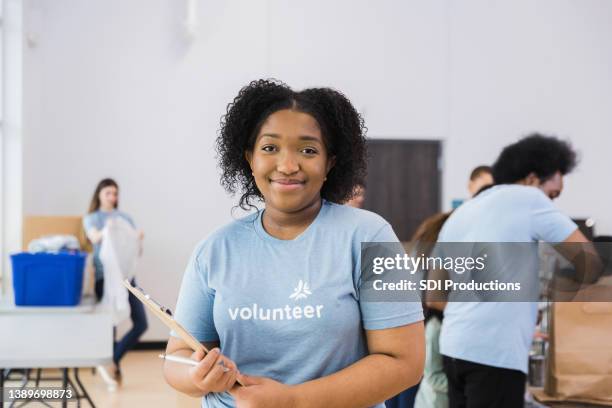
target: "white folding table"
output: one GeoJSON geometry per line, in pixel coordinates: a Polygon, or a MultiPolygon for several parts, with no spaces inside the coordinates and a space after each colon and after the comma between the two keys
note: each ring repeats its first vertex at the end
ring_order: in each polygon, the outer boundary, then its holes
{"type": "MultiPolygon", "coordinates": [[[[9,369],[56,368],[63,370],[62,385],[65,390],[71,381],[68,376],[68,369],[73,368],[75,380],[81,389],[81,394],[76,390],[79,404],[81,398],[86,398],[93,407],[93,402],[78,377],[78,367],[94,367],[99,365],[108,364],[112,361],[113,347],[113,326],[110,312],[99,309],[92,297],[84,297],[80,305],[73,307],[33,307],[16,306],[9,300],[0,301],[0,370],[0,389],[4,392],[4,370],[9,369]]],[[[67,401],[63,400],[63,406],[67,406],[67,401]]]]}

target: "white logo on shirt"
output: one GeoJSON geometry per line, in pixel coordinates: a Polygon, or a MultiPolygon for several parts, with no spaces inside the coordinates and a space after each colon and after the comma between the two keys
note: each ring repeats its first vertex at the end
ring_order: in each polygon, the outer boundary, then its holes
{"type": "Polygon", "coordinates": [[[309,285],[301,280],[299,280],[298,285],[295,289],[294,287],[294,292],[288,297],[293,300],[296,301],[300,299],[306,299],[308,295],[311,295],[312,293],[309,288],[309,285]]]}
{"type": "MultiPolygon", "coordinates": [[[[276,308],[265,308],[255,303],[249,306],[228,308],[228,312],[231,320],[270,320],[274,321],[279,320],[322,319],[322,311],[325,305],[296,305],[292,306],[288,305],[276,308]]],[[[294,288],[293,293],[288,297],[295,301],[308,298],[312,293],[307,282],[299,280],[297,287],[294,288]]]]}

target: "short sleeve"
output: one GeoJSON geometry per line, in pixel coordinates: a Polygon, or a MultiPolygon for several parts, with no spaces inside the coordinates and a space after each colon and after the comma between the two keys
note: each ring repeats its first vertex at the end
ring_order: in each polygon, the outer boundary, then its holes
{"type": "Polygon", "coordinates": [[[572,233],[577,229],[577,225],[566,215],[561,213],[553,204],[551,200],[542,194],[539,194],[533,205],[531,213],[531,225],[532,229],[531,233],[534,239],[549,242],[562,242],[572,233]]]}
{"type": "MultiPolygon", "coordinates": [[[[403,326],[424,320],[422,306],[420,301],[411,302],[383,301],[367,301],[360,297],[360,307],[363,326],[365,330],[376,330],[385,329],[403,326]]],[[[387,223],[369,240],[372,242],[393,242],[400,243],[391,226],[387,223]]]]}
{"type": "Polygon", "coordinates": [[[83,227],[86,232],[90,231],[93,228],[95,228],[93,217],[95,216],[94,213],[90,213],[85,216],[82,221],[83,227]]]}
{"type": "MultiPolygon", "coordinates": [[[[219,337],[214,324],[213,314],[213,310],[215,295],[214,291],[205,285],[204,273],[203,266],[200,261],[201,253],[201,244],[194,252],[190,259],[183,278],[174,315],[175,320],[200,341],[204,341],[209,342],[218,341],[219,337]]],[[[173,331],[170,335],[177,336],[173,331]]]]}

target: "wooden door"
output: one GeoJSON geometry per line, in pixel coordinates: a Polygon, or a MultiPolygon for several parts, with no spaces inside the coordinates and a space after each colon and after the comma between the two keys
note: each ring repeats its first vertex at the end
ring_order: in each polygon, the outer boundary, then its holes
{"type": "Polygon", "coordinates": [[[420,223],[427,217],[440,211],[441,193],[440,159],[441,155],[441,143],[437,141],[407,140],[393,140],[369,139],[368,144],[368,175],[366,179],[367,189],[363,208],[377,213],[389,221],[401,241],[408,241],[420,223]]]}

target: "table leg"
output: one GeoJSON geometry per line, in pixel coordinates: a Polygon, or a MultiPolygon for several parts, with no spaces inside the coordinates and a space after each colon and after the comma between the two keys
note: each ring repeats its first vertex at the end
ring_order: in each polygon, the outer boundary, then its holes
{"type": "Polygon", "coordinates": [[[4,405],[4,368],[0,368],[0,407],[3,407],[4,405]]]}
{"type": "Polygon", "coordinates": [[[42,369],[38,367],[37,372],[35,386],[38,387],[41,379],[41,375],[42,369]]]}
{"type": "MultiPolygon", "coordinates": [[[[62,368],[62,389],[66,390],[68,385],[68,368],[62,368]]],[[[62,408],[67,408],[67,396],[65,392],[62,399],[62,408]]]]}
{"type": "Polygon", "coordinates": [[[95,405],[92,400],[86,389],[81,382],[79,376],[78,371],[78,367],[74,369],[74,376],[77,383],[81,390],[83,395],[87,400],[91,406],[93,408],[95,408],[95,405]]]}

